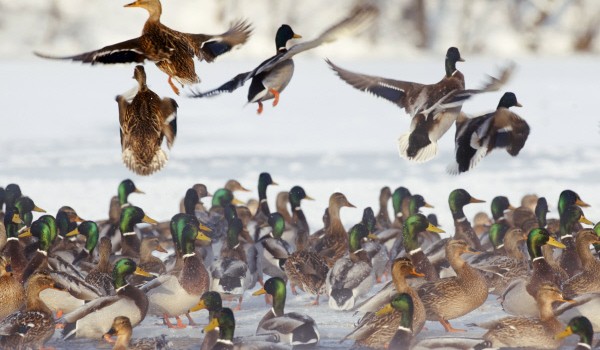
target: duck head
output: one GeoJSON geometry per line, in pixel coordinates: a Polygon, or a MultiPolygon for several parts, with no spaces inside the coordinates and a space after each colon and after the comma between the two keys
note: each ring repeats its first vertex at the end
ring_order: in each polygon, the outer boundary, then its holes
{"type": "Polygon", "coordinates": [[[132,180],[128,179],[124,179],[126,180],[121,181],[119,185],[117,190],[119,202],[122,208],[123,207],[128,205],[128,196],[132,193],[137,193],[144,194],[144,192],[138,189],[135,185],[132,180]]]}
{"type": "Polygon", "coordinates": [[[461,57],[459,50],[455,47],[450,47],[447,51],[445,62],[446,76],[449,77],[453,75],[453,74],[456,70],[456,62],[462,62],[466,61],[461,57]]]}
{"type": "Polygon", "coordinates": [[[498,108],[505,108],[507,109],[511,107],[522,107],[522,105],[518,102],[515,94],[511,92],[506,92],[501,98],[497,107],[498,108]]]}
{"type": "Polygon", "coordinates": [[[286,50],[287,42],[292,39],[301,38],[301,36],[295,33],[289,25],[283,24],[277,31],[275,38],[276,49],[278,52],[286,50]]]}
{"type": "Polygon", "coordinates": [[[535,228],[530,231],[528,235],[527,242],[527,246],[530,257],[532,260],[538,258],[543,257],[541,247],[546,244],[559,248],[564,249],[565,245],[553,238],[548,231],[544,228],[535,228]]]}

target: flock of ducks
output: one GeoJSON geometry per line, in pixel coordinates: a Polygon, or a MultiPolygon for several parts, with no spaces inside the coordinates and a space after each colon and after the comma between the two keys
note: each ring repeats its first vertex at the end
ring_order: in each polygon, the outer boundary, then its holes
{"type": "MultiPolygon", "coordinates": [[[[502,97],[495,111],[475,118],[468,118],[461,110],[463,103],[472,96],[486,92],[499,90],[511,76],[513,65],[504,68],[498,78],[492,77],[482,89],[465,89],[465,77],[456,67],[456,63],[464,61],[458,49],[450,47],[445,58],[445,75],[438,83],[423,84],[359,74],[344,69],[327,60],[330,67],[343,80],[354,87],[395,103],[409,114],[412,120],[409,132],[398,138],[398,151],[402,157],[415,162],[426,162],[438,153],[437,141],[456,123],[455,148],[455,162],[448,166],[448,173],[456,174],[468,171],[495,148],[506,148],[509,154],[516,156],[524,146],[529,133],[529,124],[508,108],[520,105],[514,93],[508,92],[502,97]]],[[[169,77],[168,81],[174,92],[180,94],[173,80],[184,86],[198,84],[200,80],[195,71],[194,58],[211,62],[217,57],[246,42],[251,34],[251,26],[245,21],[238,21],[222,34],[214,35],[180,33],[160,23],[162,8],[159,0],[137,0],[124,7],[142,7],[150,13],[140,37],[74,56],[59,57],[36,53],[39,57],[70,60],[93,64],[140,63],[151,61],[169,77]]],[[[177,102],[171,98],[161,98],[148,88],[144,66],[138,65],[134,70],[135,88],[117,97],[123,162],[131,170],[140,175],[149,175],[163,168],[169,157],[161,146],[165,137],[168,149],[172,147],[176,136],[177,102]]],[[[258,103],[258,114],[262,113],[264,101],[273,100],[273,107],[278,104],[281,93],[291,81],[294,70],[293,57],[302,52],[356,33],[371,24],[378,14],[376,7],[368,5],[354,7],[348,16],[330,27],[315,39],[288,46],[289,40],[301,38],[289,25],[284,24],[277,30],[275,38],[276,53],[252,70],[239,74],[215,89],[204,92],[193,90],[189,97],[202,98],[236,90],[251,80],[247,98],[249,103],[258,103]]]]}
{"type": "Polygon", "coordinates": [[[462,189],[452,190],[447,201],[454,220],[454,235],[442,239],[435,214],[423,215],[420,210],[433,207],[422,197],[401,186],[394,190],[384,186],[379,195],[380,208],[377,216],[370,207],[364,209],[362,219],[347,231],[341,220],[341,208],[354,206],[341,192],[331,194],[321,230],[310,230],[301,203],[312,199],[300,185],[277,194],[276,209],[271,212],[267,198],[267,187],[277,184],[269,173],[261,173],[258,180],[258,199],[243,203],[235,198],[234,191],[250,191],[233,179],[211,194],[203,183],[186,190],[179,212],[167,222],[158,222],[128,201],[131,193],[142,193],[130,179],[122,181],[110,203],[109,220],[83,220],[72,207],[62,206],[55,216],[44,214],[34,219],[34,212],[45,213],[31,198],[24,196],[16,183],[0,189],[1,224],[0,233],[0,347],[4,349],[41,349],[60,327],[64,341],[76,338],[104,339],[114,343],[114,349],[162,349],[171,346],[167,337],[132,339],[132,329],[150,315],[161,317],[168,328],[185,328],[184,315],[194,325],[190,312],[206,309],[209,315],[201,349],[284,349],[296,346],[316,346],[321,339],[318,322],[307,313],[285,311],[288,290],[315,295],[313,306],[323,296],[331,310],[352,311],[362,314],[354,329],[340,341],[354,341],[354,348],[389,349],[426,349],[439,348],[476,349],[504,347],[558,348],[567,336],[578,334],[581,348],[591,348],[593,329],[599,327],[600,271],[600,224],[588,229],[581,226],[594,224],[585,217],[581,208],[589,207],[573,190],[563,190],[558,199],[558,219],[547,219],[548,207],[546,198],[528,194],[517,209],[502,195],[491,200],[491,217],[483,212],[477,214],[472,225],[463,212],[466,205],[483,202],[462,189]],[[450,322],[472,312],[490,300],[489,295],[498,295],[498,302],[510,316],[467,326],[486,330],[481,338],[447,337],[415,340],[428,322],[439,322],[447,332],[466,332],[453,327],[450,322]],[[235,311],[242,309],[244,297],[253,289],[252,296],[265,295],[268,310],[257,326],[255,337],[235,338],[235,311]],[[155,251],[172,253],[163,261],[151,253],[155,251]],[[212,196],[210,208],[201,200],[212,196]],[[237,304],[233,309],[224,306],[225,301],[237,304]],[[390,200],[394,215],[387,213],[390,200]],[[135,227],[142,222],[152,226],[135,227]]]}

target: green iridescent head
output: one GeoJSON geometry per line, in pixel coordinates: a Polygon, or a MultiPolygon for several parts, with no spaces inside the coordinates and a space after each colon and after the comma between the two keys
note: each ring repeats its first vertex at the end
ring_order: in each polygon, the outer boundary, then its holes
{"type": "Polygon", "coordinates": [[[44,221],[36,220],[31,225],[29,229],[32,235],[38,238],[39,246],[39,250],[43,251],[48,252],[53,242],[52,239],[52,235],[50,226],[44,221]]]}
{"type": "Polygon", "coordinates": [[[571,205],[576,205],[582,207],[589,207],[589,204],[583,202],[577,193],[571,190],[565,190],[560,193],[558,205],[559,216],[563,215],[566,208],[571,205]]]}
{"type": "Polygon", "coordinates": [[[489,238],[491,242],[495,249],[497,249],[500,245],[504,243],[504,238],[509,228],[510,227],[506,225],[501,223],[495,223],[490,227],[489,234],[489,238]]]}
{"type": "Polygon", "coordinates": [[[286,299],[286,282],[282,278],[276,277],[272,277],[264,283],[264,287],[261,289],[253,293],[252,295],[255,296],[266,294],[273,296],[273,308],[277,316],[281,316],[284,314],[284,310],[286,299]]]}
{"type": "Polygon", "coordinates": [[[269,214],[268,223],[269,225],[272,229],[272,233],[273,237],[277,238],[281,238],[282,235],[285,229],[285,220],[282,215],[276,212],[269,214]]]}
{"type": "Polygon", "coordinates": [[[394,214],[397,215],[402,212],[402,202],[406,199],[410,197],[411,195],[410,191],[407,188],[403,187],[399,187],[393,192],[392,197],[392,203],[394,210],[394,214]]]}
{"type": "Polygon", "coordinates": [[[505,92],[503,96],[501,98],[497,107],[498,108],[505,108],[516,107],[522,107],[522,106],[518,101],[515,94],[512,92],[505,92]]]}
{"type": "Polygon", "coordinates": [[[373,211],[371,207],[368,207],[364,209],[362,218],[361,223],[364,224],[367,229],[369,233],[374,233],[376,230],[376,219],[373,211]]]}
{"type": "Polygon", "coordinates": [[[233,218],[235,219],[230,220],[228,225],[226,241],[227,241],[227,245],[230,249],[234,249],[239,243],[239,236],[242,231],[243,227],[242,221],[238,218],[233,218]]]}
{"type": "Polygon", "coordinates": [[[423,196],[416,194],[417,195],[413,195],[410,197],[409,206],[409,214],[412,215],[419,213],[420,208],[423,207],[429,208],[433,208],[433,206],[428,203],[424,200],[423,196]]]}
{"type": "Polygon", "coordinates": [[[301,38],[301,36],[297,34],[295,34],[290,26],[286,24],[283,24],[278,30],[275,37],[276,50],[278,51],[286,49],[287,43],[290,40],[296,38],[301,38]]]}
{"type": "Polygon", "coordinates": [[[551,236],[549,232],[544,228],[534,228],[529,232],[527,240],[527,246],[530,257],[532,260],[536,258],[543,257],[541,249],[542,245],[548,244],[560,248],[564,249],[565,245],[559,242],[551,236]]]}
{"type": "Polygon", "coordinates": [[[453,214],[463,214],[463,207],[468,204],[473,203],[482,203],[486,201],[477,199],[471,196],[466,190],[462,189],[455,189],[450,193],[448,202],[450,209],[453,214]]]}
{"type": "Polygon", "coordinates": [[[405,293],[400,293],[393,296],[390,303],[385,306],[376,312],[375,316],[380,317],[386,315],[395,311],[399,312],[401,316],[400,322],[400,326],[408,329],[412,329],[412,325],[414,310],[414,306],[412,298],[409,294],[405,293]]]}
{"type": "Polygon", "coordinates": [[[268,172],[264,172],[259,175],[258,186],[259,199],[262,200],[266,199],[266,191],[268,186],[271,185],[277,185],[277,183],[273,181],[271,176],[268,172]]]}
{"type": "Polygon", "coordinates": [[[185,213],[192,215],[195,215],[195,208],[196,206],[200,201],[197,191],[192,188],[191,188],[186,191],[186,193],[184,199],[184,203],[185,213]]]}
{"type": "Polygon", "coordinates": [[[152,224],[156,224],[158,222],[146,215],[142,209],[136,206],[129,206],[122,208],[121,212],[119,228],[121,233],[134,232],[135,225],[143,222],[152,224]]]}
{"type": "Polygon", "coordinates": [[[556,339],[563,339],[573,334],[579,335],[580,338],[579,343],[590,345],[590,349],[591,348],[594,330],[592,325],[588,318],[584,316],[576,316],[570,320],[565,330],[555,336],[556,339]]]}
{"type": "Polygon", "coordinates": [[[349,234],[349,248],[351,253],[355,252],[361,248],[363,242],[366,241],[369,234],[367,227],[364,224],[360,223],[355,225],[350,229],[349,234]]]}
{"type": "Polygon", "coordinates": [[[560,217],[560,230],[561,236],[572,234],[575,230],[575,226],[578,222],[590,225],[594,224],[584,216],[582,209],[576,205],[570,205],[563,209],[563,213],[560,217]]]}
{"type": "Polygon", "coordinates": [[[304,189],[300,186],[294,186],[289,192],[289,201],[291,206],[293,210],[296,208],[300,207],[300,203],[302,199],[314,200],[306,194],[304,189]]]}
{"type": "Polygon", "coordinates": [[[7,210],[15,205],[17,199],[21,197],[22,193],[20,188],[18,184],[12,184],[6,185],[5,192],[5,201],[7,210]]]}
{"type": "Polygon", "coordinates": [[[206,309],[210,311],[217,311],[221,309],[222,307],[222,300],[221,295],[217,292],[212,291],[208,291],[203,294],[201,298],[206,309]]]}
{"type": "Polygon", "coordinates": [[[547,202],[545,198],[544,197],[540,197],[537,202],[535,210],[535,215],[537,219],[539,228],[540,227],[545,227],[547,224],[546,218],[547,214],[549,211],[547,202]]]}
{"type": "Polygon", "coordinates": [[[57,237],[58,233],[57,223],[56,222],[55,218],[51,215],[44,215],[37,219],[41,221],[45,222],[48,226],[50,230],[50,238],[51,242],[54,242],[57,237]]]}
{"type": "Polygon", "coordinates": [[[505,211],[513,208],[510,204],[508,198],[504,196],[497,196],[492,200],[491,205],[491,210],[493,218],[496,220],[504,216],[505,211]]]}
{"type": "Polygon", "coordinates": [[[90,255],[95,248],[98,242],[99,238],[99,232],[97,224],[93,221],[85,221],[80,224],[76,230],[71,232],[77,232],[74,234],[81,234],[86,237],[86,241],[85,248],[90,255]]]}
{"type": "Polygon", "coordinates": [[[213,318],[208,325],[204,328],[205,332],[213,330],[217,328],[219,329],[219,339],[223,340],[232,341],[234,337],[235,325],[235,318],[233,313],[230,308],[222,308],[221,310],[215,313],[213,318]]]}
{"type": "Polygon", "coordinates": [[[128,204],[128,196],[132,193],[138,193],[143,194],[144,192],[138,189],[135,185],[132,180],[128,179],[125,179],[119,184],[118,189],[118,194],[119,204],[122,206],[128,204]]]}
{"type": "Polygon", "coordinates": [[[121,288],[127,284],[126,277],[133,274],[137,271],[139,271],[137,266],[135,262],[131,259],[127,258],[122,258],[115,263],[113,268],[112,275],[115,289],[121,288]]]}
{"type": "Polygon", "coordinates": [[[33,220],[32,211],[45,213],[46,211],[36,206],[34,202],[31,198],[27,197],[20,197],[15,202],[14,206],[18,208],[24,226],[30,226],[33,220]]]}
{"type": "Polygon", "coordinates": [[[212,206],[215,207],[224,207],[229,204],[231,204],[234,198],[233,194],[230,190],[223,188],[221,188],[216,191],[213,196],[212,201],[212,206]]]}
{"type": "Polygon", "coordinates": [[[19,228],[23,221],[20,216],[18,208],[14,207],[11,207],[6,210],[4,218],[4,224],[6,231],[7,237],[13,237],[18,238],[18,232],[19,228]]]}
{"type": "Polygon", "coordinates": [[[416,235],[421,232],[426,231],[440,233],[446,232],[430,223],[424,215],[419,213],[410,216],[404,221],[403,232],[404,245],[407,252],[409,252],[415,249],[419,248],[418,241],[416,235]]]}

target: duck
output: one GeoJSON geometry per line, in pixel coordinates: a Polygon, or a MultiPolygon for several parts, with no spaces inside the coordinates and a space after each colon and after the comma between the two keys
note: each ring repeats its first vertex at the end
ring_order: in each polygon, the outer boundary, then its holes
{"type": "Polygon", "coordinates": [[[427,281],[431,282],[439,280],[439,275],[427,256],[419,245],[417,235],[424,231],[430,231],[438,233],[445,233],[445,231],[430,223],[427,218],[423,214],[417,213],[405,219],[403,233],[403,241],[404,249],[410,259],[418,272],[424,274],[427,281]]]}
{"type": "Polygon", "coordinates": [[[319,342],[320,338],[320,334],[315,321],[308,315],[294,312],[286,313],[284,311],[286,299],[286,283],[282,278],[276,277],[272,277],[265,282],[263,288],[253,293],[253,296],[268,294],[272,296],[273,300],[273,306],[258,323],[256,335],[269,334],[276,334],[280,342],[288,345],[299,346],[316,346],[319,342]]]}
{"type": "MultiPolygon", "coordinates": [[[[208,311],[209,315],[208,314],[209,323],[214,318],[216,313],[220,311],[223,308],[222,303],[222,299],[219,293],[212,291],[206,291],[202,296],[196,306],[192,307],[189,311],[189,313],[205,309],[208,311]]],[[[200,350],[211,350],[216,343],[219,337],[219,331],[214,329],[204,333],[204,337],[200,350]]]]}
{"type": "Polygon", "coordinates": [[[446,256],[456,274],[454,277],[443,278],[437,281],[432,282],[428,282],[420,286],[417,291],[420,298],[425,306],[427,320],[434,321],[439,321],[447,332],[452,332],[463,331],[454,328],[450,325],[449,320],[463,316],[482,305],[486,301],[488,294],[488,289],[486,281],[482,274],[477,270],[467,264],[461,257],[461,255],[472,251],[469,245],[463,240],[453,239],[447,242],[446,249],[446,256]]]}
{"type": "Polygon", "coordinates": [[[85,277],[85,281],[98,289],[105,295],[114,295],[115,290],[111,273],[112,272],[112,268],[110,260],[110,256],[112,249],[111,241],[109,237],[102,237],[100,240],[98,252],[98,261],[96,265],[85,277]]]}
{"type": "Polygon", "coordinates": [[[0,305],[0,320],[1,320],[21,308],[25,300],[25,291],[23,286],[14,276],[12,272],[12,268],[9,260],[0,256],[0,300],[4,301],[0,305]]]}
{"type": "Polygon", "coordinates": [[[396,313],[390,313],[385,316],[376,314],[387,304],[393,301],[395,295],[399,293],[407,293],[411,298],[413,306],[411,325],[414,335],[418,335],[425,323],[425,308],[420,298],[414,289],[410,287],[405,278],[412,276],[417,277],[424,277],[424,274],[418,273],[409,258],[403,257],[394,260],[392,267],[392,273],[393,283],[389,283],[380,291],[359,307],[357,311],[367,312],[360,320],[353,331],[341,340],[351,339],[355,339],[355,347],[359,346],[363,346],[371,348],[382,348],[389,343],[393,336],[396,328],[402,323],[400,314],[396,313]]]}
{"type": "Polygon", "coordinates": [[[24,252],[24,247],[19,241],[18,235],[19,227],[23,222],[19,214],[19,210],[17,207],[7,208],[4,218],[4,225],[7,237],[7,241],[2,251],[2,256],[10,261],[14,276],[19,281],[20,281],[27,262],[24,252]]]}
{"type": "Polygon", "coordinates": [[[145,176],[150,175],[162,169],[167,164],[168,156],[161,146],[162,142],[166,137],[168,149],[171,149],[175,140],[177,131],[177,111],[178,105],[175,100],[167,97],[162,99],[154,92],[147,87],[146,80],[146,74],[143,66],[139,65],[134,68],[133,78],[137,81],[137,87],[125,94],[119,95],[115,98],[118,104],[122,155],[123,163],[136,174],[145,176]]]}
{"type": "Polygon", "coordinates": [[[570,277],[582,271],[582,265],[577,252],[575,240],[573,234],[581,228],[580,224],[594,225],[595,224],[585,217],[581,208],[576,205],[570,205],[565,208],[560,216],[560,229],[561,241],[566,247],[561,256],[558,264],[563,268],[570,277]]]}
{"type": "Polygon", "coordinates": [[[210,97],[226,92],[230,93],[243,86],[247,80],[252,79],[248,93],[248,103],[258,103],[257,114],[261,114],[263,110],[263,102],[273,99],[273,107],[278,105],[281,93],[287,86],[292,78],[294,70],[294,62],[292,58],[299,53],[312,49],[326,43],[332,42],[345,35],[353,34],[372,22],[377,15],[377,10],[372,6],[360,6],[354,8],[348,16],[327,29],[319,36],[313,40],[297,44],[287,48],[288,41],[302,37],[294,32],[292,28],[286,24],[281,25],[276,33],[275,38],[276,51],[275,55],[264,61],[257,67],[251,71],[239,74],[224,84],[212,90],[205,92],[195,92],[190,96],[195,98],[210,97]]]}
{"type": "Polygon", "coordinates": [[[600,292],[600,279],[599,275],[600,271],[600,261],[597,260],[592,253],[589,248],[591,244],[600,244],[600,238],[593,229],[585,229],[578,232],[576,236],[576,249],[582,264],[582,271],[567,280],[563,284],[563,291],[569,298],[579,294],[595,292],[600,292]]]}
{"type": "Polygon", "coordinates": [[[135,225],[141,223],[157,224],[158,222],[146,215],[144,211],[140,207],[134,206],[128,206],[122,209],[120,218],[119,229],[121,233],[121,255],[130,257],[139,258],[140,252],[141,242],[135,230],[135,225]]]}
{"type": "Polygon", "coordinates": [[[403,227],[404,221],[409,216],[408,212],[411,193],[407,188],[401,186],[396,188],[392,194],[391,199],[394,215],[390,228],[382,230],[376,233],[378,237],[378,241],[386,246],[386,247],[390,253],[391,258],[394,258],[392,251],[398,251],[402,246],[403,227]]]}
{"type": "Polygon", "coordinates": [[[26,196],[22,196],[15,201],[14,207],[18,209],[20,217],[23,221],[20,225],[20,229],[26,226],[30,226],[33,220],[33,216],[32,212],[45,213],[47,212],[45,210],[37,206],[31,198],[26,196]]]}
{"type": "Polygon", "coordinates": [[[285,228],[285,220],[283,216],[277,212],[269,214],[268,223],[272,231],[267,235],[258,240],[262,248],[260,252],[262,271],[269,276],[274,277],[279,277],[287,281],[287,277],[283,267],[291,252],[291,248],[289,244],[281,238],[285,228]]]}
{"type": "MultiPolygon", "coordinates": [[[[212,195],[208,190],[206,185],[201,183],[197,183],[192,186],[191,190],[195,191],[198,198],[198,200],[194,207],[194,211],[206,212],[208,210],[204,207],[204,203],[201,202],[201,199],[207,197],[211,197],[212,195]]],[[[186,191],[186,194],[180,202],[180,213],[188,212],[186,210],[185,202],[188,195],[186,191]]]]}
{"type": "Polygon", "coordinates": [[[363,216],[361,222],[367,229],[373,239],[367,241],[363,243],[362,248],[367,252],[370,259],[376,281],[376,283],[382,283],[383,279],[387,273],[387,268],[389,264],[389,254],[386,247],[378,241],[379,238],[376,234],[376,228],[377,224],[375,215],[371,207],[368,207],[363,210],[363,216]]]}
{"type": "Polygon", "coordinates": [[[386,349],[403,350],[409,350],[414,339],[413,326],[414,302],[412,297],[407,293],[397,293],[387,305],[375,313],[375,317],[384,321],[384,317],[393,313],[397,314],[395,318],[399,318],[399,323],[391,339],[387,344],[386,349]]]}
{"type": "Polygon", "coordinates": [[[575,350],[588,350],[592,348],[593,336],[594,331],[591,322],[584,316],[580,316],[576,317],[573,317],[569,322],[566,328],[555,336],[558,340],[564,339],[572,335],[579,335],[579,341],[575,350]]]}
{"type": "MultiPolygon", "coordinates": [[[[215,313],[209,324],[204,328],[204,332],[207,333],[217,329],[219,333],[218,339],[212,349],[213,350],[287,350],[293,347],[272,341],[260,341],[249,339],[249,337],[239,338],[234,338],[235,326],[235,318],[233,312],[230,308],[223,308],[215,313]]],[[[276,341],[273,336],[268,336],[267,339],[274,340],[276,341]]]]}
{"type": "Polygon", "coordinates": [[[160,22],[162,7],[159,0],[137,0],[124,6],[128,8],[139,7],[148,11],[149,16],[144,26],[140,37],[104,47],[100,49],[71,56],[53,56],[35,52],[37,56],[50,59],[70,60],[90,64],[142,63],[148,60],[154,62],[158,68],[169,76],[168,82],[175,93],[179,95],[179,90],[172,81],[172,78],[182,85],[198,84],[200,80],[195,71],[193,58],[196,57],[201,61],[213,62],[215,58],[246,42],[251,33],[250,25],[244,21],[235,22],[226,32],[218,35],[190,34],[176,31],[166,26],[160,22]]]}
{"type": "Polygon", "coordinates": [[[267,200],[267,190],[268,186],[272,185],[276,186],[278,185],[272,178],[268,172],[264,172],[259,175],[258,185],[259,203],[259,207],[252,219],[254,225],[253,240],[257,242],[260,237],[261,225],[266,224],[269,218],[271,212],[267,200]]]}
{"type": "Polygon", "coordinates": [[[507,312],[513,315],[535,317],[538,311],[534,296],[536,296],[539,288],[544,282],[548,282],[558,286],[562,285],[564,277],[550,266],[542,252],[542,246],[548,245],[562,249],[564,249],[565,245],[553,238],[545,228],[534,228],[529,232],[527,240],[527,248],[531,260],[532,268],[531,274],[528,279],[519,279],[515,280],[509,284],[501,296],[501,304],[503,309],[507,312]]]}
{"type": "Polygon", "coordinates": [[[497,148],[504,148],[513,157],[517,156],[525,144],[529,135],[530,128],[527,122],[508,108],[513,107],[522,107],[513,92],[506,92],[501,98],[497,107],[496,111],[473,118],[466,117],[462,112],[456,121],[455,150],[455,161],[448,166],[447,171],[451,174],[459,174],[471,170],[486,156],[493,150],[497,148]]]}
{"type": "MultiPolygon", "coordinates": [[[[445,76],[438,82],[434,84],[422,84],[373,76],[352,72],[344,69],[327,60],[328,65],[341,79],[356,89],[367,92],[390,101],[406,111],[412,119],[409,133],[403,134],[398,140],[398,149],[400,156],[410,161],[417,162],[427,162],[437,154],[438,149],[437,142],[455,122],[461,110],[465,97],[459,95],[465,91],[464,75],[456,67],[456,62],[465,62],[457,47],[451,47],[446,51],[445,64],[445,76]]],[[[491,77],[491,81],[479,92],[496,91],[509,79],[512,68],[504,69],[499,79],[491,77]]]]}
{"type": "Polygon", "coordinates": [[[281,215],[282,215],[285,221],[286,225],[291,225],[292,223],[292,216],[289,211],[288,209],[289,199],[289,191],[279,191],[276,197],[276,211],[281,215]]]}
{"type": "Polygon", "coordinates": [[[147,294],[150,314],[163,316],[166,325],[170,328],[185,328],[179,317],[196,304],[203,293],[209,289],[210,276],[201,259],[196,256],[195,249],[195,239],[210,241],[210,239],[200,231],[197,225],[191,223],[176,228],[172,233],[177,239],[179,243],[177,246],[183,261],[182,269],[176,273],[162,275],[143,286],[141,290],[147,294]],[[177,325],[170,324],[169,317],[176,317],[177,325]]]}
{"type": "MultiPolygon", "coordinates": [[[[405,222],[406,219],[412,215],[419,213],[422,207],[429,208],[433,208],[433,206],[426,202],[422,196],[418,194],[414,194],[402,199],[406,205],[403,205],[403,213],[400,221],[405,222]]],[[[416,237],[420,246],[426,249],[441,239],[439,233],[430,231],[424,230],[416,237]]],[[[402,231],[400,231],[400,236],[397,237],[390,251],[390,257],[398,257],[404,247],[402,231]]]]}
{"type": "Polygon", "coordinates": [[[379,210],[376,216],[378,229],[382,230],[391,228],[392,223],[389,214],[388,207],[388,203],[392,196],[391,190],[389,186],[385,186],[381,188],[379,198],[379,210]]]}
{"type": "Polygon", "coordinates": [[[289,195],[292,212],[292,217],[293,223],[296,228],[296,237],[295,246],[296,250],[289,255],[283,266],[285,272],[290,282],[291,290],[293,294],[297,294],[296,287],[297,286],[306,292],[317,296],[312,305],[319,305],[319,295],[324,293],[324,286],[329,267],[325,258],[309,248],[309,226],[305,215],[301,207],[301,200],[306,199],[312,200],[301,186],[294,186],[290,191],[289,195]]]}
{"type": "Polygon", "coordinates": [[[79,234],[83,235],[86,239],[84,248],[79,251],[76,255],[72,261],[72,265],[77,265],[81,261],[86,260],[91,263],[93,259],[93,255],[99,239],[99,228],[95,221],[83,221],[73,230],[71,232],[67,233],[66,237],[73,237],[79,234]]]}
{"type": "Polygon", "coordinates": [[[130,320],[133,327],[142,322],[146,315],[148,310],[148,298],[144,292],[128,283],[126,279],[129,275],[134,274],[151,277],[151,275],[139,268],[135,262],[129,258],[122,258],[115,262],[112,272],[115,295],[101,297],[89,302],[75,310],[64,315],[60,318],[58,322],[65,324],[63,331],[63,339],[67,340],[75,338],[88,338],[97,339],[102,337],[110,328],[115,317],[120,316],[127,316],[130,320]]]}
{"type": "Polygon", "coordinates": [[[345,257],[337,259],[327,275],[325,287],[326,291],[329,296],[329,307],[334,310],[348,310],[354,307],[356,301],[370,291],[373,286],[375,281],[373,269],[369,255],[363,248],[363,244],[370,238],[374,238],[374,236],[369,234],[367,227],[364,224],[360,223],[352,227],[349,234],[349,255],[345,257]]]}
{"type": "MultiPolygon", "coordinates": [[[[157,277],[161,276],[167,272],[166,267],[162,260],[152,254],[155,251],[165,253],[169,253],[161,244],[157,237],[144,237],[141,242],[139,266],[145,271],[157,277]]],[[[129,283],[140,286],[147,282],[146,278],[139,276],[132,276],[129,283]]]]}
{"type": "Polygon", "coordinates": [[[562,323],[556,318],[552,306],[553,302],[558,302],[562,303],[570,301],[564,298],[559,288],[554,284],[545,282],[539,286],[536,296],[536,300],[539,310],[539,317],[515,317],[513,316],[481,323],[475,325],[488,330],[482,337],[491,343],[492,347],[529,347],[549,349],[556,349],[561,345],[561,341],[554,336],[564,328],[562,323]]]}
{"type": "Polygon", "coordinates": [[[114,318],[112,325],[108,332],[103,336],[106,341],[113,342],[111,337],[116,335],[117,339],[114,343],[113,350],[136,350],[157,349],[155,350],[171,349],[172,345],[166,338],[164,334],[160,336],[151,338],[140,338],[132,340],[132,326],[128,317],[124,316],[119,316],[114,318]]]}
{"type": "Polygon", "coordinates": [[[17,311],[9,315],[0,322],[0,347],[4,349],[10,349],[33,348],[40,349],[44,348],[44,344],[53,336],[55,328],[55,322],[51,310],[40,300],[39,295],[41,291],[52,288],[57,289],[63,288],[51,278],[44,274],[34,274],[28,281],[25,292],[25,308],[21,311],[17,311]],[[22,332],[23,328],[27,332],[22,332]]]}
{"type": "Polygon", "coordinates": [[[216,260],[209,266],[209,270],[211,278],[210,285],[210,290],[219,292],[222,297],[235,298],[239,300],[237,310],[240,310],[244,292],[247,289],[256,282],[256,276],[250,270],[247,260],[247,254],[242,244],[239,239],[243,226],[242,220],[234,216],[229,222],[226,241],[221,250],[220,258],[216,260]]]}
{"type": "Polygon", "coordinates": [[[330,269],[335,263],[335,262],[345,254],[348,248],[348,235],[341,221],[340,214],[340,209],[343,207],[357,208],[349,202],[345,195],[339,192],[335,192],[330,197],[328,211],[330,223],[329,229],[325,233],[323,237],[318,241],[313,248],[320,255],[324,257],[330,269]]]}
{"type": "MultiPolygon", "coordinates": [[[[117,188],[117,196],[111,197],[109,208],[109,218],[105,220],[101,220],[97,221],[101,232],[105,235],[111,237],[115,236],[115,233],[119,225],[121,212],[122,208],[129,206],[129,195],[133,193],[144,194],[144,192],[137,187],[131,179],[124,179],[119,184],[117,188]]],[[[117,242],[113,242],[114,245],[117,242]]]]}

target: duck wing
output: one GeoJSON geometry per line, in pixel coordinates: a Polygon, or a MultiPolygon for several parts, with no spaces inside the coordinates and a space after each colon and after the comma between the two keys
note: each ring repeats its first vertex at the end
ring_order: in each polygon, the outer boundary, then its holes
{"type": "Polygon", "coordinates": [[[69,313],[64,315],[64,316],[56,322],[60,323],[73,323],[90,314],[103,308],[111,305],[120,300],[122,296],[116,295],[112,296],[107,296],[96,299],[89,302],[69,313]]]}
{"type": "Polygon", "coordinates": [[[177,110],[178,106],[177,102],[173,99],[169,98],[163,98],[161,101],[161,110],[163,118],[162,132],[165,136],[167,140],[167,145],[170,150],[175,140],[177,132],[177,110]]]}
{"type": "Polygon", "coordinates": [[[217,35],[197,34],[186,34],[194,50],[195,54],[199,60],[205,60],[208,62],[212,62],[216,57],[228,52],[233,48],[238,45],[244,44],[250,36],[252,32],[251,25],[244,20],[239,20],[232,25],[226,32],[217,35]]]}
{"type": "Polygon", "coordinates": [[[36,56],[49,59],[54,59],[78,61],[84,63],[88,63],[93,65],[99,63],[105,64],[128,63],[141,63],[146,60],[146,56],[140,45],[140,41],[139,38],[135,38],[112,45],[106,46],[100,49],[72,56],[55,56],[43,54],[44,53],[34,52],[36,56]]]}

